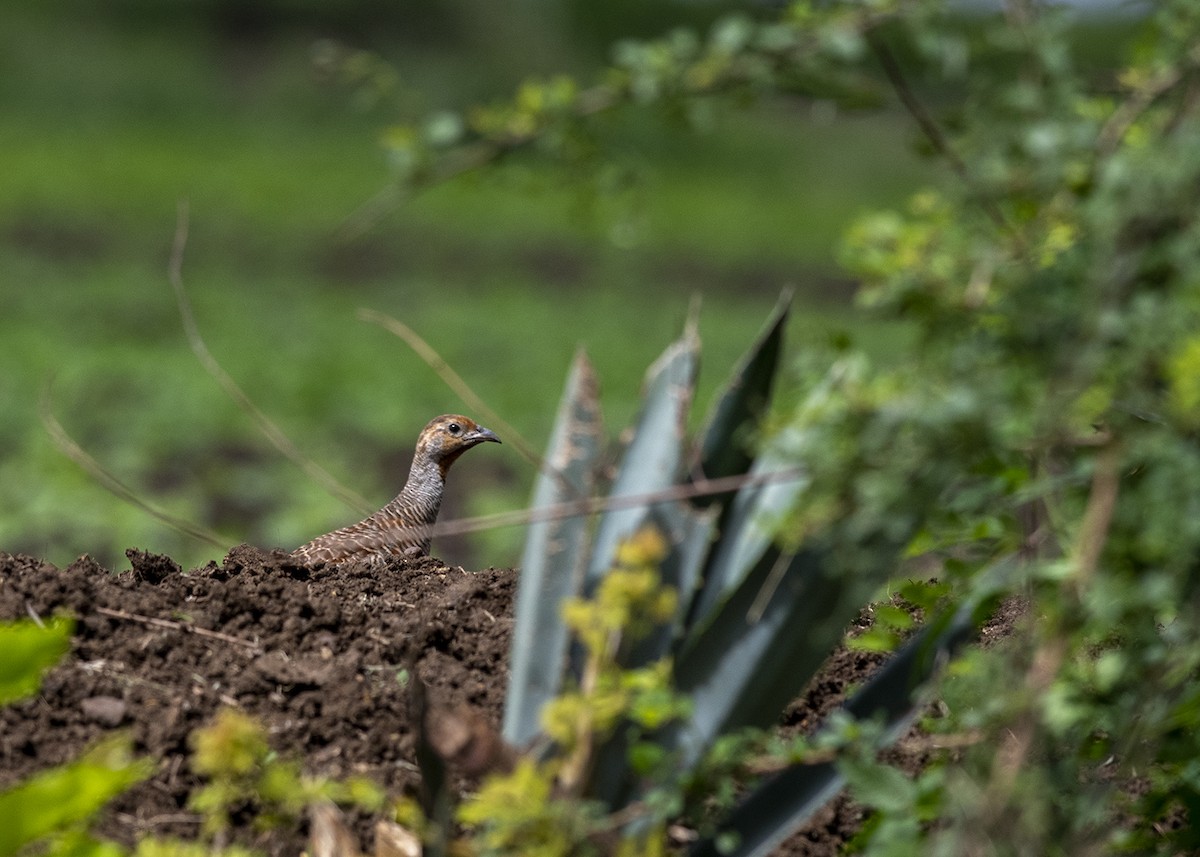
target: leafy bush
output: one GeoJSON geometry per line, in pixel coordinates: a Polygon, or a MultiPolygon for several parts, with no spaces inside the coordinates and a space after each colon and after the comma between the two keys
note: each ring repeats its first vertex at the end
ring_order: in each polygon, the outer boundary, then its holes
{"type": "MultiPolygon", "coordinates": [[[[878,813],[859,844],[870,853],[1066,853],[1133,848],[1174,854],[1200,846],[1189,820],[1200,810],[1195,679],[1200,658],[1196,590],[1200,511],[1198,255],[1196,189],[1200,187],[1199,8],[1188,0],[1163,0],[1145,17],[1128,20],[1124,66],[1113,75],[1077,57],[1072,11],[1016,1],[1000,12],[969,15],[936,0],[813,3],[799,0],[770,21],[731,17],[703,37],[687,33],[618,47],[612,67],[590,88],[557,78],[526,85],[513,100],[464,117],[455,136],[416,133],[393,137],[401,180],[416,185],[532,152],[575,169],[596,163],[595,116],[646,104],[663,113],[697,117],[714,96],[817,96],[852,105],[892,97],[907,110],[946,177],[902,211],[868,214],[849,229],[842,258],[861,279],[863,309],[910,323],[919,337],[910,363],[885,370],[869,366],[848,346],[804,354],[806,399],[778,427],[784,462],[804,462],[805,483],[778,531],[780,543],[839,581],[858,583],[900,550],[934,563],[952,601],[969,612],[997,589],[1027,596],[1029,621],[1012,640],[966,658],[943,686],[948,715],[926,727],[955,733],[965,750],[943,753],[915,783],[879,766],[861,737],[849,741],[839,764],[878,813]]],[[[587,569],[606,568],[612,551],[597,549],[587,569]]]]}

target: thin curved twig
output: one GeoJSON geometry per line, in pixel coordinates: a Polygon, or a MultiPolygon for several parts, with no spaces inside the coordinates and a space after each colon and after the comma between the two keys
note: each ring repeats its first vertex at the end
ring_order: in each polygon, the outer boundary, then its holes
{"type": "Polygon", "coordinates": [[[169,280],[175,295],[185,334],[191,349],[203,367],[216,381],[238,408],[248,415],[272,445],[333,496],[358,513],[366,516],[376,508],[360,495],[342,484],[328,472],[302,453],[286,434],[265,414],[250,399],[212,355],[199,332],[191,305],[184,288],[182,277],[182,262],[188,234],[188,203],[181,199],[178,208],[177,226],[173,242],[169,266],[169,280]]]}
{"type": "MultiPolygon", "coordinates": [[[[913,91],[892,51],[885,41],[870,28],[863,33],[868,45],[878,61],[894,92],[935,150],[948,162],[953,170],[968,187],[975,187],[975,182],[967,165],[948,140],[936,121],[913,91]]],[[[979,203],[986,215],[1004,232],[1019,241],[1020,236],[1000,209],[992,201],[980,196],[979,203]]]]}
{"type": "Polygon", "coordinates": [[[511,442],[521,456],[540,470],[544,467],[542,458],[525,438],[495,410],[488,405],[428,342],[407,325],[391,316],[373,309],[361,308],[358,312],[359,319],[379,326],[403,340],[454,392],[467,406],[481,415],[483,419],[502,434],[505,443],[511,442]]]}
{"type": "MultiPolygon", "coordinates": [[[[1200,63],[1200,46],[1188,52],[1186,63],[1169,68],[1136,90],[1113,111],[1097,135],[1095,148],[1097,163],[1104,161],[1114,154],[1129,131],[1140,117],[1156,102],[1181,83],[1191,79],[1191,74],[1200,63]]],[[[1173,124],[1179,121],[1177,116],[1172,119],[1173,124]]]]}
{"type": "Polygon", "coordinates": [[[86,471],[106,490],[171,528],[186,535],[222,550],[227,550],[234,542],[216,532],[176,517],[150,504],[101,465],[72,438],[53,414],[51,393],[48,384],[39,403],[39,414],[42,424],[54,445],[65,455],[86,471]]]}
{"type": "Polygon", "coordinates": [[[123,610],[103,607],[95,607],[96,612],[107,617],[183,632],[241,646],[256,651],[261,650],[261,645],[257,642],[236,637],[222,632],[210,630],[193,624],[127,612],[123,610]]]}

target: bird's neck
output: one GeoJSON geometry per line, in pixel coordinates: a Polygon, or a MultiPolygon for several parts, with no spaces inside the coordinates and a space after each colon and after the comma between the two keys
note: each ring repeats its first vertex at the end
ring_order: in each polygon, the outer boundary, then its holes
{"type": "Polygon", "coordinates": [[[388,505],[395,505],[415,511],[421,520],[431,520],[437,515],[442,498],[445,478],[444,468],[426,456],[419,455],[414,457],[406,483],[399,495],[388,505]]]}

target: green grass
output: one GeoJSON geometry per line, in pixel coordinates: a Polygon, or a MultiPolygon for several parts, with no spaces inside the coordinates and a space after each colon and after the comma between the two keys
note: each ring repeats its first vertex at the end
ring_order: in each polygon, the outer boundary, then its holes
{"type": "MultiPolygon", "coordinates": [[[[527,167],[432,189],[350,240],[342,232],[347,220],[387,182],[384,158],[375,141],[387,117],[354,113],[345,94],[312,84],[305,40],[284,41],[249,59],[206,39],[168,41],[162,32],[113,32],[71,20],[48,22],[26,9],[0,35],[0,271],[0,400],[0,549],[31,551],[61,564],[84,552],[113,563],[129,545],[170,553],[186,565],[217,556],[110,496],[51,446],[37,419],[37,399],[51,378],[56,414],[85,447],[149,501],[241,541],[289,546],[355,517],[277,455],[199,366],[186,345],[166,276],[177,200],[189,200],[192,228],[183,273],[209,348],[253,399],[294,437],[303,450],[361,493],[382,504],[397,489],[416,432],[432,414],[464,407],[400,340],[355,318],[360,306],[397,316],[425,336],[480,394],[537,446],[548,431],[570,355],[583,344],[598,367],[609,428],[615,434],[635,412],[642,371],[680,329],[693,291],[703,298],[704,365],[698,411],[761,323],[783,285],[796,285],[800,298],[791,343],[797,349],[843,330],[856,330],[883,356],[900,347],[899,332],[869,326],[846,308],[831,258],[841,225],[862,208],[899,202],[924,176],[907,149],[911,133],[899,116],[856,117],[829,123],[780,105],[720,116],[717,132],[696,137],[642,117],[611,123],[612,140],[646,176],[632,208],[607,199],[582,207],[580,189],[549,180],[532,190],[527,167]]],[[[450,513],[518,508],[526,501],[532,470],[507,446],[475,452],[451,478],[450,513]]],[[[510,564],[516,557],[519,529],[445,545],[442,556],[470,564],[510,564]]]]}

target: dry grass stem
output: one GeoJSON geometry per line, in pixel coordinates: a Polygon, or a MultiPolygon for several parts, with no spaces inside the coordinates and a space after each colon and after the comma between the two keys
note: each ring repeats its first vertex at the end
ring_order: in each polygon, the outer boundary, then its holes
{"type": "Polygon", "coordinates": [[[771,473],[752,475],[746,474],[699,481],[651,492],[607,497],[592,497],[531,509],[524,509],[467,518],[455,519],[433,524],[432,535],[454,535],[502,527],[558,520],[613,510],[631,508],[726,493],[747,486],[799,480],[804,474],[798,468],[771,473]]]}
{"type": "Polygon", "coordinates": [[[374,511],[374,507],[363,497],[342,484],[333,476],[301,452],[285,433],[255,405],[212,355],[199,332],[182,280],[182,262],[188,234],[188,207],[186,201],[180,201],[178,209],[178,217],[169,266],[169,279],[177,301],[179,311],[189,345],[203,367],[216,381],[238,408],[248,415],[272,445],[333,496],[355,511],[365,516],[374,511]]]}
{"type": "Polygon", "coordinates": [[[58,449],[92,476],[106,490],[174,530],[226,551],[234,542],[216,532],[176,517],[152,505],[143,499],[133,490],[104,468],[71,437],[53,414],[50,392],[48,387],[43,394],[39,409],[40,420],[50,439],[58,449]]]}
{"type": "Polygon", "coordinates": [[[477,412],[486,423],[501,434],[505,443],[511,443],[521,456],[539,470],[558,480],[570,493],[577,493],[575,487],[555,468],[542,459],[535,449],[517,430],[486,403],[428,342],[408,326],[393,317],[372,309],[362,308],[359,312],[359,319],[379,326],[403,340],[455,393],[469,408],[477,412]]]}

